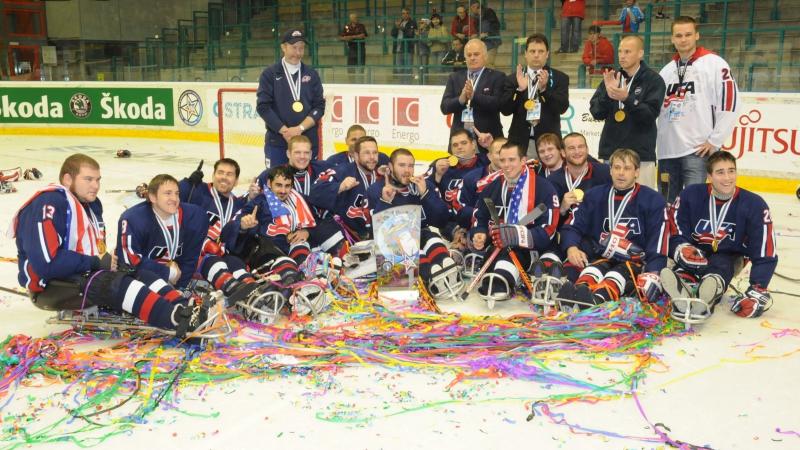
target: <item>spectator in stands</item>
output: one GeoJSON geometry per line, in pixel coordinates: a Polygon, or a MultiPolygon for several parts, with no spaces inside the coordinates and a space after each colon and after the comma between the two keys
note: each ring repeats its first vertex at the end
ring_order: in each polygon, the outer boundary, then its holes
{"type": "Polygon", "coordinates": [[[425,75],[427,71],[430,58],[430,44],[429,39],[430,21],[427,17],[419,19],[418,27],[416,31],[417,39],[417,50],[419,70],[419,75],[425,84],[425,75]]]}
{"type": "Polygon", "coordinates": [[[605,120],[599,147],[599,158],[607,161],[618,148],[628,148],[636,152],[640,161],[638,180],[640,184],[653,188],[657,186],[656,181],[655,153],[657,128],[656,124],[665,90],[665,81],[642,61],[644,54],[644,42],[640,35],[628,35],[619,43],[618,54],[621,69],[617,72],[611,71],[603,73],[604,82],[599,85],[590,102],[590,111],[595,120],[605,120]]]}
{"type": "Polygon", "coordinates": [[[430,44],[431,58],[431,63],[435,65],[440,65],[448,49],[450,41],[450,36],[447,29],[442,23],[442,19],[440,15],[436,13],[433,13],[430,19],[430,29],[428,33],[428,39],[430,44]]]}
{"type": "Polygon", "coordinates": [[[549,132],[561,136],[560,116],[569,108],[569,77],[564,73],[548,66],[549,50],[549,42],[544,35],[537,33],[527,37],[524,54],[525,66],[518,65],[515,72],[507,76],[503,95],[501,112],[506,115],[514,115],[508,133],[509,141],[519,144],[523,148],[527,148],[527,159],[539,159],[535,141],[538,136],[549,132]]]}
{"type": "Polygon", "coordinates": [[[464,54],[464,42],[459,38],[454,38],[452,42],[451,49],[442,57],[441,64],[448,66],[453,66],[453,71],[458,71],[465,70],[466,66],[466,62],[464,54]]]}
{"type": "Polygon", "coordinates": [[[500,120],[500,110],[505,80],[505,73],[486,67],[487,50],[485,45],[480,39],[472,39],[465,45],[465,52],[467,71],[458,71],[450,74],[441,102],[440,109],[443,114],[453,114],[452,129],[464,128],[474,132],[484,154],[493,137],[503,136],[503,129],[500,120]]]}
{"type": "Polygon", "coordinates": [[[625,5],[620,14],[620,23],[621,23],[623,32],[628,33],[637,33],[639,28],[639,24],[645,20],[644,14],[636,3],[636,0],[625,0],[625,5]]]}
{"type": "Polygon", "coordinates": [[[410,74],[410,70],[413,64],[413,57],[415,49],[416,32],[417,26],[408,9],[403,7],[400,17],[396,19],[390,35],[394,38],[395,70],[395,74],[410,74]]]}
{"type": "Polygon", "coordinates": [[[486,63],[487,67],[494,68],[494,64],[499,46],[502,44],[500,33],[500,23],[497,15],[494,10],[481,4],[481,1],[471,1],[470,10],[478,25],[478,31],[480,39],[486,44],[487,50],[487,59],[486,63]]]}
{"type": "Polygon", "coordinates": [[[281,61],[265,69],[260,76],[257,94],[257,113],[265,121],[267,129],[264,146],[266,167],[281,165],[288,161],[286,153],[289,140],[294,136],[303,135],[311,140],[311,159],[319,159],[319,136],[318,121],[324,116],[325,104],[322,85],[318,72],[301,61],[305,51],[306,42],[304,33],[298,29],[293,29],[284,34],[281,46],[283,56],[281,61]]]}
{"type": "Polygon", "coordinates": [[[455,38],[459,38],[463,42],[468,40],[477,35],[477,25],[474,19],[468,15],[467,15],[465,7],[459,6],[456,11],[456,15],[451,24],[451,35],[455,38]]]}
{"type": "Polygon", "coordinates": [[[588,38],[585,44],[582,59],[585,66],[590,74],[596,74],[604,72],[612,67],[614,63],[614,50],[612,45],[608,39],[601,34],[601,28],[596,25],[591,25],[588,30],[588,38]]]}
{"type": "Polygon", "coordinates": [[[581,30],[582,22],[585,16],[585,0],[562,0],[561,39],[560,48],[556,53],[577,53],[581,39],[581,30]]]}
{"type": "Polygon", "coordinates": [[[671,17],[670,16],[664,13],[664,6],[665,0],[654,0],[654,4],[660,4],[657,11],[655,15],[655,18],[660,19],[668,19],[671,17]]]}
{"type": "Polygon", "coordinates": [[[727,62],[709,50],[697,45],[700,36],[697,22],[692,17],[682,16],[676,18],[672,24],[672,42],[677,50],[676,55],[662,69],[660,74],[666,83],[667,88],[658,122],[658,147],[659,167],[662,193],[666,194],[668,202],[672,202],[684,187],[691,184],[704,183],[706,179],[705,163],[708,157],[719,149],[731,133],[736,122],[738,106],[738,87],[727,62]]]}
{"type": "MultiPolygon", "coordinates": [[[[360,23],[358,14],[352,13],[349,15],[350,23],[346,24],[339,38],[346,43],[348,52],[347,62],[348,66],[365,66],[365,44],[364,40],[368,35],[364,24],[360,23]]],[[[354,73],[354,69],[348,68],[349,73],[354,73]]]]}

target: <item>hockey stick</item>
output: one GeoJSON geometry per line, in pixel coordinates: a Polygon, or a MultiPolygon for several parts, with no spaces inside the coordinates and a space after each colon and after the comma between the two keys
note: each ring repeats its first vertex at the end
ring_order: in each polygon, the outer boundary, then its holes
{"type": "MultiPolygon", "coordinates": [[[[497,257],[501,250],[500,248],[495,248],[488,258],[486,260],[478,273],[467,288],[461,295],[462,301],[466,300],[469,294],[473,291],[480,279],[485,273],[497,257]]],[[[547,210],[544,204],[539,204],[534,210],[529,213],[520,221],[520,225],[526,225],[534,221],[547,210]]]]}
{"type": "Polygon", "coordinates": [[[21,296],[28,297],[28,294],[19,290],[11,288],[0,286],[0,291],[6,292],[14,294],[21,296]]]}
{"type": "MultiPolygon", "coordinates": [[[[520,274],[520,277],[531,295],[534,293],[532,283],[521,263],[518,258],[515,251],[509,247],[508,252],[511,259],[520,274]]],[[[495,224],[501,224],[501,219],[497,213],[495,205],[491,199],[485,196],[484,201],[489,211],[491,217],[495,224]]],[[[541,205],[545,211],[546,209],[542,203],[541,205]]],[[[535,210],[539,209],[538,204],[535,210]]]]}

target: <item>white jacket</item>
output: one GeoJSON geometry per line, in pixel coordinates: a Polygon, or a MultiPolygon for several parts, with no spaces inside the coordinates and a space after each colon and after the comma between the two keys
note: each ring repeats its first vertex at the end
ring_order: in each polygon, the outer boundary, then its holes
{"type": "Polygon", "coordinates": [[[681,157],[693,153],[696,147],[707,141],[719,149],[731,134],[737,117],[738,99],[738,88],[727,62],[716,54],[702,47],[698,47],[688,62],[682,82],[680,84],[678,68],[681,58],[676,54],[673,59],[659,71],[667,87],[658,122],[657,153],[658,159],[668,159],[681,157]]]}

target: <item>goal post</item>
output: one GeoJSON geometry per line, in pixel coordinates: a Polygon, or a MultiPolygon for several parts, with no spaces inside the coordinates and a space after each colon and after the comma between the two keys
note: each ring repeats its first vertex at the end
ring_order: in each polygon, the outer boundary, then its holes
{"type": "MultiPolygon", "coordinates": [[[[264,143],[266,131],[265,123],[256,110],[256,88],[231,87],[218,89],[216,106],[219,148],[220,158],[231,158],[236,160],[242,169],[242,176],[249,176],[251,171],[261,171],[265,168],[264,151],[264,143]]],[[[317,158],[322,159],[322,120],[317,128],[318,150],[317,158]]]]}

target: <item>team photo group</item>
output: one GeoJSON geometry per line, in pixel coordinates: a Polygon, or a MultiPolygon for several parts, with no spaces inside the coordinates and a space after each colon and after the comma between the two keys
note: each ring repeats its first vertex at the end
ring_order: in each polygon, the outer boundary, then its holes
{"type": "Polygon", "coordinates": [[[301,29],[290,30],[281,37],[282,60],[262,71],[257,94],[257,110],[265,124],[265,170],[254,180],[240,179],[241,165],[229,156],[185,174],[156,174],[141,194],[143,200],[117,217],[104,217],[99,193],[103,174],[98,161],[82,153],[65,158],[57,179],[19,206],[9,233],[16,239],[20,284],[39,308],[59,311],[98,306],[185,338],[202,335],[225,309],[266,325],[286,315],[317,315],[325,311],[346,271],[365,261],[353,251],[376,238],[372,216],[394,207],[413,205],[421,209],[417,289],[437,302],[459,301],[473,294],[488,306],[517,297],[569,313],[627,297],[643,302],[670,299],[673,318],[692,324],[708,320],[740,271],[750,264],[748,289],[731,293],[730,311],[741,317],[759,317],[773,305],[768,287],[777,265],[775,234],[769,207],[761,196],[737,186],[737,158],[720,148],[730,135],[736,118],[738,89],[726,60],[700,45],[698,22],[684,15],[672,21],[671,39],[676,55],[659,71],[646,65],[643,40],[638,34],[623,35],[617,49],[619,67],[604,69],[589,108],[594,119],[604,122],[599,148],[590,148],[582,133],[562,134],[560,117],[569,107],[569,76],[548,65],[551,45],[543,34],[531,34],[521,47],[524,62],[506,73],[487,64],[489,49],[481,39],[471,39],[464,45],[464,68],[450,73],[440,106],[442,115],[452,115],[452,128],[441,130],[450,154],[420,170],[413,149],[384,147],[358,123],[346,130],[347,151],[322,159],[320,141],[325,102],[320,74],[303,62],[308,38],[301,29]],[[116,226],[116,241],[106,242],[106,229],[116,226]],[[504,130],[500,116],[511,116],[511,126],[504,130]]]}

